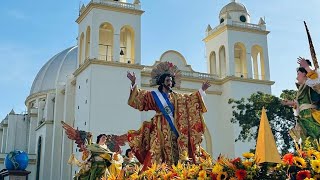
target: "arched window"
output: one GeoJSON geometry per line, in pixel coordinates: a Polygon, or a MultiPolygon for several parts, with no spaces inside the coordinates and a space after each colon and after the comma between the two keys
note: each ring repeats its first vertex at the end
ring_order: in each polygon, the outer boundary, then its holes
{"type": "Polygon", "coordinates": [[[79,67],[84,61],[83,53],[84,43],[84,33],[81,33],[80,39],[79,52],[79,67]]]}
{"type": "Polygon", "coordinates": [[[210,67],[209,72],[210,74],[214,74],[217,75],[217,67],[216,54],[213,50],[210,54],[210,61],[209,59],[210,65],[209,65],[210,67]]]}
{"type": "Polygon", "coordinates": [[[244,45],[244,44],[237,42],[234,46],[234,54],[235,72],[235,76],[240,77],[247,78],[248,76],[247,66],[246,57],[246,49],[244,45]]]}
{"type": "Polygon", "coordinates": [[[135,45],[134,29],[129,26],[125,26],[121,28],[120,33],[120,51],[119,49],[120,57],[120,62],[127,63],[134,63],[135,52],[135,48],[134,43],[135,45]]]}
{"type": "Polygon", "coordinates": [[[221,78],[227,77],[226,76],[226,58],[225,47],[223,46],[221,46],[219,50],[219,74],[221,78]]]}
{"type": "Polygon", "coordinates": [[[90,50],[90,33],[91,31],[90,26],[88,26],[86,32],[86,38],[85,45],[86,43],[85,48],[85,59],[88,59],[89,58],[90,50]]]}
{"type": "Polygon", "coordinates": [[[265,80],[265,62],[263,53],[263,49],[262,47],[258,45],[254,45],[252,48],[251,53],[252,57],[251,58],[252,62],[252,66],[253,78],[256,79],[265,80]]]}
{"type": "Polygon", "coordinates": [[[100,25],[99,32],[99,60],[112,61],[113,61],[113,40],[114,30],[113,26],[109,23],[105,22],[100,25]]]}

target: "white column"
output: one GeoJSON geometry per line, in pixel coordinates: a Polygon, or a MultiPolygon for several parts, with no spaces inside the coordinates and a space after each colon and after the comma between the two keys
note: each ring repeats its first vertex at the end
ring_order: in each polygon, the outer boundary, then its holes
{"type": "Polygon", "coordinates": [[[248,78],[253,78],[252,69],[251,54],[249,51],[248,52],[246,47],[246,60],[247,68],[246,66],[247,70],[247,74],[248,72],[247,77],[248,78]]]}
{"type": "Polygon", "coordinates": [[[3,129],[2,144],[1,152],[3,153],[9,153],[7,152],[6,152],[7,142],[7,130],[8,124],[4,124],[2,125],[3,129]]]}
{"type": "Polygon", "coordinates": [[[53,134],[52,146],[51,163],[51,180],[56,180],[58,175],[60,175],[61,171],[60,167],[62,152],[61,146],[62,144],[62,137],[63,129],[60,122],[63,121],[64,105],[64,95],[62,94],[62,90],[63,90],[65,86],[60,84],[56,86],[56,93],[54,107],[54,113],[53,134]]]}
{"type": "Polygon", "coordinates": [[[257,58],[257,53],[254,53],[252,57],[253,61],[254,75],[254,79],[259,79],[258,63],[257,58]]]}
{"type": "MultiPolygon", "coordinates": [[[[268,49],[268,48],[264,48],[263,54],[264,60],[264,66],[265,76],[261,78],[264,80],[270,80],[270,75],[269,64],[268,49]]],[[[265,46],[267,47],[267,45],[265,46]]],[[[261,60],[261,57],[260,58],[261,60]]]]}
{"type": "Polygon", "coordinates": [[[30,111],[30,124],[29,131],[28,150],[28,154],[36,154],[36,144],[37,146],[36,137],[36,132],[35,130],[38,125],[37,122],[37,118],[38,110],[35,108],[31,108],[30,111]]]}
{"type": "Polygon", "coordinates": [[[89,57],[95,59],[93,58],[99,59],[99,26],[95,21],[93,22],[92,23],[92,28],[90,32],[91,36],[90,37],[90,49],[91,47],[89,57]]]}
{"type": "Polygon", "coordinates": [[[37,121],[37,125],[40,125],[40,121],[41,123],[44,119],[43,120],[44,114],[45,104],[46,104],[45,100],[41,100],[37,99],[38,109],[38,114],[37,112],[38,116],[37,121]]]}
{"type": "MultiPolygon", "coordinates": [[[[75,95],[75,87],[71,83],[74,77],[70,76],[67,81],[65,91],[64,108],[65,106],[64,116],[63,120],[68,124],[72,126],[73,127],[75,114],[74,115],[75,95]]],[[[67,135],[63,132],[62,139],[62,159],[60,163],[61,173],[60,179],[71,179],[72,177],[72,170],[71,165],[67,164],[67,162],[69,158],[72,153],[72,147],[74,143],[74,142],[69,139],[68,139],[67,135]]]]}
{"type": "Polygon", "coordinates": [[[234,76],[235,74],[235,69],[234,54],[234,49],[233,45],[230,45],[229,43],[229,47],[225,47],[226,61],[227,65],[226,63],[226,76],[234,76]]]}
{"type": "Polygon", "coordinates": [[[15,150],[15,139],[16,141],[15,137],[16,133],[17,121],[16,115],[10,115],[9,113],[8,119],[7,136],[7,143],[5,152],[10,152],[14,150],[15,150]]]}
{"type": "Polygon", "coordinates": [[[120,30],[115,29],[114,33],[113,48],[113,61],[119,62],[120,60],[120,30]]]}
{"type": "Polygon", "coordinates": [[[54,119],[54,108],[55,108],[54,104],[55,94],[51,93],[48,93],[47,96],[45,107],[44,115],[45,119],[43,120],[48,121],[53,121],[54,119]]]}

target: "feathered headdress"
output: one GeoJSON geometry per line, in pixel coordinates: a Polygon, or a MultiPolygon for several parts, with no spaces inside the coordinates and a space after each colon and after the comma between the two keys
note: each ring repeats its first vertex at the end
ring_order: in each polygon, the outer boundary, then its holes
{"type": "Polygon", "coordinates": [[[310,33],[307,26],[306,22],[304,20],[304,23],[307,34],[309,44],[310,50],[311,55],[312,59],[315,69],[318,69],[319,67],[316,55],[316,52],[315,52],[311,37],[310,33]]]}
{"type": "Polygon", "coordinates": [[[178,68],[177,66],[170,62],[161,62],[153,68],[151,72],[151,75],[150,86],[156,86],[158,81],[161,76],[161,75],[166,74],[170,74],[173,78],[174,76],[175,82],[175,88],[176,86],[179,90],[181,83],[181,72],[178,68]]]}

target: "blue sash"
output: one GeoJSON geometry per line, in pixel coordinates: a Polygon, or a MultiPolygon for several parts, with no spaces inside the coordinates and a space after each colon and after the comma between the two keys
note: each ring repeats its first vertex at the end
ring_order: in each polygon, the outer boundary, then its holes
{"type": "Polygon", "coordinates": [[[157,105],[164,116],[168,123],[171,128],[171,129],[175,134],[178,138],[179,136],[179,134],[173,123],[174,119],[173,114],[174,108],[172,104],[169,100],[166,94],[161,93],[159,90],[155,90],[157,91],[152,91],[151,93],[157,105]]]}

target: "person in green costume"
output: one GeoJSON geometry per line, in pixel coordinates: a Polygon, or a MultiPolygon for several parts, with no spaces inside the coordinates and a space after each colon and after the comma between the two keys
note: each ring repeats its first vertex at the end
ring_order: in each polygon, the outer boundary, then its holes
{"type": "Polygon", "coordinates": [[[295,114],[297,117],[297,123],[296,127],[289,132],[292,137],[297,141],[301,138],[303,140],[309,137],[312,139],[320,139],[320,111],[318,110],[320,97],[319,93],[318,95],[320,83],[320,77],[317,71],[310,68],[311,62],[303,58],[299,57],[298,59],[298,63],[300,66],[297,70],[297,85],[298,89],[295,101],[291,101],[283,100],[282,104],[290,106],[294,108],[295,114]]]}
{"type": "Polygon", "coordinates": [[[118,155],[118,153],[113,153],[115,152],[110,151],[106,144],[107,139],[107,135],[103,134],[100,134],[97,138],[97,142],[96,144],[94,143],[87,146],[87,148],[90,152],[92,156],[88,159],[87,163],[90,163],[90,169],[87,171],[82,172],[82,173],[77,176],[74,177],[74,180],[99,180],[102,178],[107,178],[110,174],[108,168],[112,166],[112,163],[114,160],[118,155]]]}

